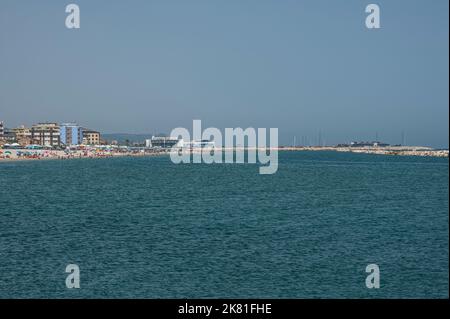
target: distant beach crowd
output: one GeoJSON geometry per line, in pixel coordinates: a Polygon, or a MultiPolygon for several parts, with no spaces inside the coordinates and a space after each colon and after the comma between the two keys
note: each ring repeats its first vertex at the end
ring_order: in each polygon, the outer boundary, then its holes
{"type": "Polygon", "coordinates": [[[76,150],[72,151],[56,150],[33,150],[11,149],[6,149],[4,150],[0,150],[0,161],[30,160],[35,160],[58,159],[62,160],[67,159],[94,158],[103,158],[123,156],[141,156],[154,154],[156,153],[152,153],[137,151],[114,151],[92,150],[76,150]]]}
{"type": "MultiPolygon", "coordinates": [[[[51,150],[41,149],[37,150],[27,149],[0,149],[0,161],[31,160],[60,159],[103,158],[130,156],[145,156],[166,154],[170,153],[170,149],[105,149],[91,148],[93,149],[75,150],[51,150]]],[[[333,151],[385,155],[414,156],[441,157],[448,157],[450,151],[446,150],[435,150],[427,148],[411,148],[401,147],[356,148],[328,147],[278,147],[278,151],[333,151]]],[[[201,149],[197,150],[189,150],[194,153],[203,151],[201,149]]],[[[233,150],[236,151],[243,151],[243,148],[233,150]]],[[[231,151],[224,148],[223,151],[231,151]]]]}

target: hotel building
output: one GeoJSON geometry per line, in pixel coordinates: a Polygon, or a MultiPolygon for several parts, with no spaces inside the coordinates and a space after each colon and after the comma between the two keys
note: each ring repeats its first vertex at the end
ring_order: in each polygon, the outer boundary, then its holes
{"type": "Polygon", "coordinates": [[[22,125],[16,128],[13,128],[12,130],[14,133],[16,139],[25,138],[30,137],[31,139],[31,129],[26,127],[22,125]]]}
{"type": "Polygon", "coordinates": [[[82,140],[84,145],[100,145],[100,133],[96,131],[90,130],[86,130],[84,129],[82,130],[83,138],[82,140]]]}
{"type": "Polygon", "coordinates": [[[34,144],[39,144],[39,140],[33,140],[32,136],[31,129],[22,125],[20,126],[11,130],[14,136],[14,140],[19,144],[23,146],[34,144]]]}
{"type": "Polygon", "coordinates": [[[82,144],[83,140],[83,129],[75,123],[63,123],[60,125],[60,129],[61,143],[68,146],[73,145],[77,145],[82,144]]]}
{"type": "Polygon", "coordinates": [[[59,146],[61,145],[60,126],[56,123],[38,123],[40,124],[33,125],[31,129],[31,138],[37,141],[39,145],[51,147],[59,146]]]}
{"type": "Polygon", "coordinates": [[[3,139],[4,135],[4,125],[3,121],[0,121],[0,140],[3,139]]]}

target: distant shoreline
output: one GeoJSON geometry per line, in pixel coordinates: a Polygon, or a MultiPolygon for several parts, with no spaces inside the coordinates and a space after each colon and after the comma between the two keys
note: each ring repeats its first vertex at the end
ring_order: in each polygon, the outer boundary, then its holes
{"type": "MultiPolygon", "coordinates": [[[[168,151],[164,150],[149,152],[88,152],[78,151],[70,153],[61,150],[53,151],[26,151],[27,156],[19,156],[18,154],[24,153],[24,150],[3,150],[0,154],[0,163],[23,161],[50,160],[90,159],[100,158],[125,157],[140,157],[169,155],[168,151]]],[[[394,156],[411,156],[448,158],[449,154],[449,150],[436,150],[424,147],[405,147],[398,146],[394,147],[363,147],[359,148],[351,147],[278,147],[277,150],[281,152],[288,151],[294,152],[299,151],[331,151],[381,155],[394,156]]],[[[235,149],[236,151],[253,150],[258,151],[258,148],[249,149],[240,147],[235,149]]],[[[232,149],[227,149],[223,148],[222,152],[232,151],[232,149]]],[[[199,150],[192,150],[193,153],[201,151],[199,150]]]]}
{"type": "Polygon", "coordinates": [[[34,161],[61,160],[86,159],[112,158],[113,157],[117,158],[120,157],[133,157],[154,156],[164,154],[162,153],[144,153],[124,152],[118,153],[96,152],[91,152],[87,153],[78,151],[79,152],[70,153],[68,154],[61,150],[55,151],[26,151],[32,155],[24,156],[20,156],[16,153],[21,152],[25,152],[22,150],[6,150],[11,153],[6,155],[9,156],[5,158],[4,153],[0,155],[0,163],[6,162],[29,161],[34,161]]]}
{"type": "Polygon", "coordinates": [[[449,150],[437,150],[430,148],[426,147],[404,146],[399,146],[377,147],[367,146],[369,147],[286,147],[281,149],[288,151],[326,151],[349,152],[354,153],[373,154],[380,155],[403,156],[411,156],[434,157],[449,157],[449,150]]]}

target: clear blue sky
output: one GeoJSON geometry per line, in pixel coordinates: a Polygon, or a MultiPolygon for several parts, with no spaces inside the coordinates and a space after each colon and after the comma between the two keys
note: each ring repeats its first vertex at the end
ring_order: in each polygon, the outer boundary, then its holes
{"type": "Polygon", "coordinates": [[[204,126],[225,127],[279,127],[281,144],[291,144],[295,134],[299,143],[305,134],[313,143],[321,130],[323,140],[328,144],[358,140],[373,140],[377,131],[380,140],[392,143],[401,143],[401,131],[405,132],[407,144],[448,147],[449,86],[448,0],[421,1],[291,0],[181,0],[105,1],[101,0],[45,1],[0,0],[0,118],[9,128],[21,124],[30,125],[39,121],[76,121],[85,126],[107,132],[151,133],[168,131],[177,126],[191,128],[193,119],[201,119],[204,126]],[[365,6],[375,2],[381,6],[381,30],[365,29],[365,6]],[[81,30],[70,30],[65,27],[65,6],[71,2],[79,5],[81,10],[81,30]]]}

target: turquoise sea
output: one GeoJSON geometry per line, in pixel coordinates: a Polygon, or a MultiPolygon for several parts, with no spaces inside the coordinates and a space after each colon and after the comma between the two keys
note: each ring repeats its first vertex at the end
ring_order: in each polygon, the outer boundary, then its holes
{"type": "Polygon", "coordinates": [[[279,152],[279,171],[273,175],[259,175],[256,164],[173,164],[168,156],[153,157],[12,162],[0,163],[0,298],[341,298],[449,298],[449,159],[373,155],[329,152],[279,152]],[[80,267],[80,289],[67,289],[65,267],[73,262],[80,267]],[[376,263],[380,269],[381,288],[366,289],[366,265],[376,263]]]}

